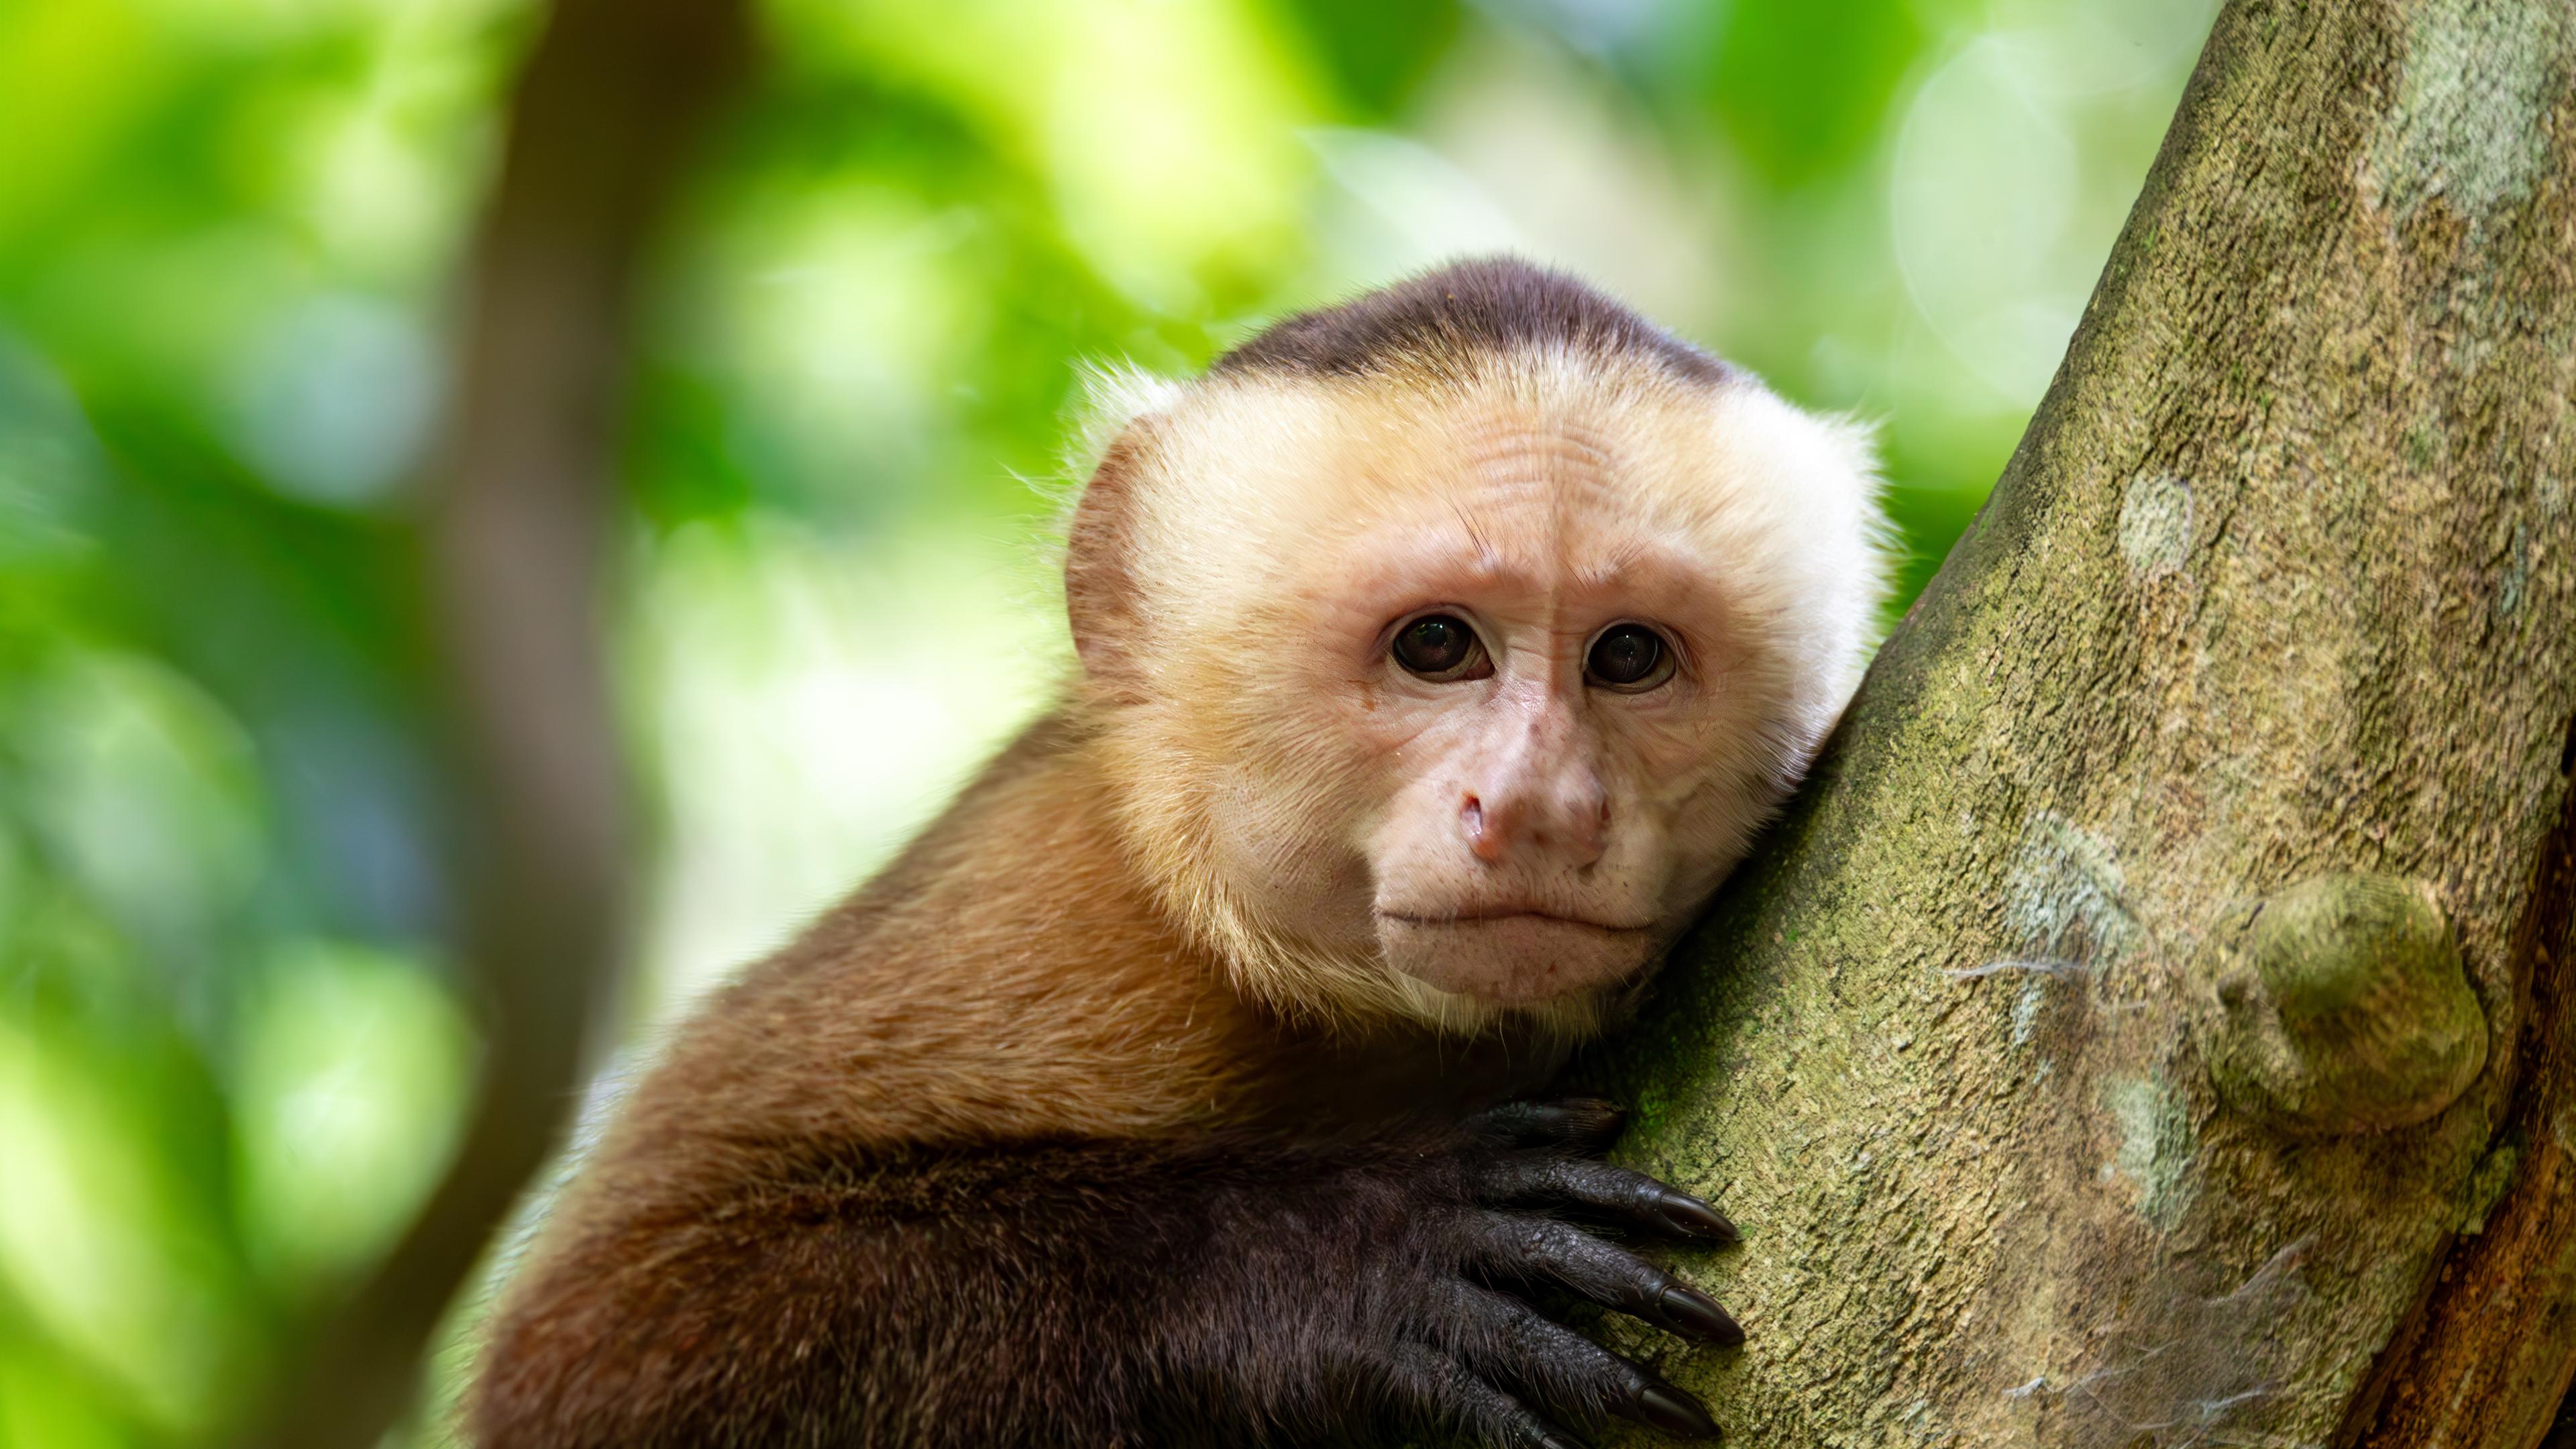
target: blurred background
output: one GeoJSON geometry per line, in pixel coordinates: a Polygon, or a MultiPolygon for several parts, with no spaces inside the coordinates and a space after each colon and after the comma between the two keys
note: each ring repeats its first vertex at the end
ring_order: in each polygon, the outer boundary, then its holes
{"type": "MultiPolygon", "coordinates": [[[[758,11],[766,53],[653,250],[623,449],[624,516],[606,625],[644,832],[644,898],[620,1020],[630,1041],[881,862],[984,754],[1041,704],[1068,657],[1043,545],[1086,360],[1187,371],[1268,317],[1465,252],[1507,249],[1572,266],[1807,404],[1877,419],[1916,588],[1981,501],[2050,375],[2170,117],[2215,5],[2204,0],[773,0],[758,11]]],[[[422,630],[410,591],[412,512],[446,384],[460,263],[491,174],[511,78],[539,19],[525,0],[0,0],[0,1069],[0,1446],[160,1446],[220,1440],[278,1373],[288,1331],[384,1252],[443,1168],[476,1076],[475,1021],[439,945],[446,920],[422,630]]],[[[452,1385],[467,1307],[436,1372],[452,1385]]],[[[434,1407],[406,1442],[443,1442],[434,1407]]]]}

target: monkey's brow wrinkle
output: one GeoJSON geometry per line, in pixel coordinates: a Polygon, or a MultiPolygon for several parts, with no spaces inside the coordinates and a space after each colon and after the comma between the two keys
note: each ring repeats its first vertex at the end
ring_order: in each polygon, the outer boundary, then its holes
{"type": "Polygon", "coordinates": [[[1451,506],[1463,530],[1476,550],[1481,566],[1491,570],[1496,564],[1499,555],[1463,501],[1453,501],[1451,506]]]}
{"type": "Polygon", "coordinates": [[[1617,582],[1628,569],[1643,560],[1648,550],[1643,540],[1631,538],[1621,541],[1609,556],[1584,568],[1579,575],[1579,584],[1588,589],[1604,588],[1617,582]]]}
{"type": "Polygon", "coordinates": [[[1505,458],[1526,456],[1565,459],[1595,465],[1605,464],[1611,455],[1607,446],[1594,440],[1589,431],[1569,424],[1551,427],[1520,428],[1488,437],[1484,445],[1468,455],[1473,462],[1481,464],[1505,458]]]}

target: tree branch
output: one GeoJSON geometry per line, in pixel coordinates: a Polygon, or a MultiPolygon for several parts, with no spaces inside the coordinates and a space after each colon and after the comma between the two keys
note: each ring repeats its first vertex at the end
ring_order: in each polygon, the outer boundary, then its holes
{"type": "Polygon", "coordinates": [[[737,0],[562,0],[518,83],[500,176],[474,248],[452,418],[430,496],[425,537],[425,610],[438,652],[452,769],[448,795],[459,844],[457,957],[487,1016],[487,1048],[478,1098],[453,1165],[406,1236],[367,1282],[323,1324],[272,1416],[246,1441],[273,1449],[351,1449],[375,1444],[416,1394],[422,1352],[447,1305],[528,1180],[551,1151],[579,1088],[622,952],[625,855],[622,770],[597,633],[603,553],[616,513],[617,404],[627,368],[631,288],[642,251],[670,201],[691,145],[746,59],[745,19],[737,0]]]}

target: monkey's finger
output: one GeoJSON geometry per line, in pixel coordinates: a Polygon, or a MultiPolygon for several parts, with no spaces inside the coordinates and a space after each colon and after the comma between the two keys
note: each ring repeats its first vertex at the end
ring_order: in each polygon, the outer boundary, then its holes
{"type": "Polygon", "coordinates": [[[1715,1440],[1720,1431],[1698,1400],[1649,1371],[1548,1318],[1515,1298],[1460,1282],[1450,1296],[1455,1353],[1474,1368],[1503,1373],[1549,1409],[1592,1419],[1614,1413],[1684,1439],[1715,1440]]]}
{"type": "Polygon", "coordinates": [[[1477,1181],[1479,1200],[1496,1205],[1531,1203],[1562,1204],[1592,1209],[1652,1232],[1705,1242],[1733,1243],[1739,1238],[1733,1225],[1707,1203],[1644,1174],[1599,1162],[1530,1154],[1500,1158],[1479,1169],[1477,1181]]]}
{"type": "Polygon", "coordinates": [[[1501,1104],[1469,1118],[1468,1127],[1475,1136],[1516,1146],[1563,1146],[1590,1152],[1604,1151],[1618,1136],[1625,1122],[1625,1109],[1604,1099],[1572,1098],[1553,1101],[1526,1101],[1501,1104]]]}
{"type": "Polygon", "coordinates": [[[1481,1449],[1588,1449],[1581,1440],[1544,1418],[1516,1398],[1484,1380],[1441,1353],[1422,1345],[1407,1345],[1396,1350],[1389,1368],[1391,1389],[1400,1407],[1422,1423],[1455,1430],[1481,1449]]]}
{"type": "Polygon", "coordinates": [[[1498,1271],[1555,1284],[1595,1303],[1624,1312],[1678,1334],[1726,1347],[1742,1343],[1744,1332],[1720,1304],[1647,1261],[1570,1224],[1546,1218],[1489,1212],[1478,1214],[1469,1227],[1470,1248],[1479,1263],[1498,1271]]]}

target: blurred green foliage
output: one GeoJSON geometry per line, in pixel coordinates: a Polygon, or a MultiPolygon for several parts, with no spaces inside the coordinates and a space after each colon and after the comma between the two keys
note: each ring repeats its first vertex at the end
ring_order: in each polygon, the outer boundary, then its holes
{"type": "MultiPolygon", "coordinates": [[[[653,807],[637,1030],[879,862],[1047,689],[1064,660],[1040,547],[1087,358],[1188,369],[1270,314],[1466,251],[1510,248],[1575,266],[1811,404],[1879,418],[1916,587],[1978,503],[2034,403],[2151,156],[2210,15],[2202,0],[1425,0],[770,0],[768,61],[657,251],[625,447],[633,510],[611,622],[639,783],[653,807]]],[[[276,1366],[287,1327],[383,1249],[441,1167],[475,1068],[472,1012],[446,971],[407,518],[440,407],[456,265],[491,165],[509,75],[537,17],[519,0],[0,0],[0,665],[0,1446],[185,1445],[218,1436],[276,1366]]]]}

